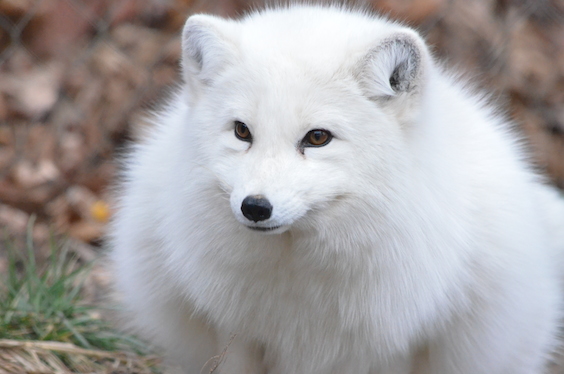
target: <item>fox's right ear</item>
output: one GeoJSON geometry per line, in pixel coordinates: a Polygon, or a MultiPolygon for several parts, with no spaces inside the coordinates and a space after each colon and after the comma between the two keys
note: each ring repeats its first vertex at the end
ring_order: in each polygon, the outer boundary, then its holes
{"type": "Polygon", "coordinates": [[[400,96],[412,95],[421,89],[429,60],[429,54],[423,40],[413,31],[404,29],[378,42],[360,62],[359,69],[362,83],[370,97],[384,97],[388,98],[400,96]]]}
{"type": "Polygon", "coordinates": [[[202,88],[202,86],[209,85],[215,76],[228,64],[233,61],[236,51],[233,44],[228,38],[230,28],[233,27],[233,22],[209,15],[203,15],[199,14],[189,17],[184,27],[182,34],[182,64],[183,76],[186,83],[191,91],[190,96],[197,95],[202,88]]]}

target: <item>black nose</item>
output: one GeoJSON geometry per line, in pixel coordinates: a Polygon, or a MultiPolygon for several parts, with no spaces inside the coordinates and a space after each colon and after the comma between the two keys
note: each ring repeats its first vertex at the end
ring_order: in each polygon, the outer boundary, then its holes
{"type": "Polygon", "coordinates": [[[252,195],[245,198],[242,203],[241,210],[243,214],[246,218],[255,222],[267,220],[271,216],[273,207],[267,199],[261,195],[252,195]]]}

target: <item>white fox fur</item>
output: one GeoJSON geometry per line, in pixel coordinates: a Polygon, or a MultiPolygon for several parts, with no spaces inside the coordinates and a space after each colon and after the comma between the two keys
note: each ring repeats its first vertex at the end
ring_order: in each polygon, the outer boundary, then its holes
{"type": "Polygon", "coordinates": [[[117,287],[138,331],[168,351],[191,374],[210,371],[209,359],[225,350],[224,359],[214,374],[541,374],[554,347],[561,311],[561,276],[564,251],[564,205],[556,191],[544,185],[527,164],[523,152],[505,120],[485,105],[483,100],[438,67],[421,37],[413,29],[361,12],[334,7],[295,5],[252,13],[238,21],[204,15],[190,16],[183,31],[183,84],[181,90],[154,119],[155,126],[126,159],[120,201],[110,237],[117,287]],[[270,218],[253,221],[242,212],[242,200],[260,194],[273,206],[270,218]],[[315,147],[303,140],[310,130],[329,131],[333,137],[326,145],[315,147]],[[237,121],[247,125],[253,140],[241,140],[234,134],[237,121]]]}

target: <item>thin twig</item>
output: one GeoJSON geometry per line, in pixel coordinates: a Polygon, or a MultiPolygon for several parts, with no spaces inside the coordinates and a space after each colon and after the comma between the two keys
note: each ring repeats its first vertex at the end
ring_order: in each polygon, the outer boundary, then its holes
{"type": "Polygon", "coordinates": [[[213,366],[210,369],[209,374],[211,374],[215,372],[215,371],[224,360],[228,349],[237,335],[238,334],[232,334],[227,344],[223,350],[220,354],[212,357],[204,364],[200,372],[201,373],[210,362],[213,362],[213,366]]]}

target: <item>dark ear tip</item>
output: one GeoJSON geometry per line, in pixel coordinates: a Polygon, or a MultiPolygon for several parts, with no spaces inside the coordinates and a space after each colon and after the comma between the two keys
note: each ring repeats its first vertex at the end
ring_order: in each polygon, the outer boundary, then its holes
{"type": "Polygon", "coordinates": [[[425,47],[424,43],[416,36],[405,33],[399,33],[388,38],[382,43],[381,48],[384,49],[392,50],[396,53],[398,57],[403,58],[407,61],[416,66],[419,66],[422,58],[422,52],[425,47]]]}
{"type": "Polygon", "coordinates": [[[207,28],[213,21],[216,17],[204,14],[196,14],[190,16],[186,21],[183,28],[182,35],[184,37],[188,36],[190,33],[195,32],[204,28],[207,28]]]}

